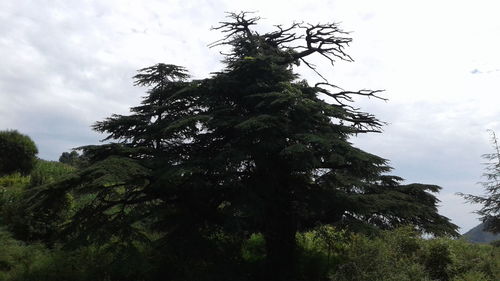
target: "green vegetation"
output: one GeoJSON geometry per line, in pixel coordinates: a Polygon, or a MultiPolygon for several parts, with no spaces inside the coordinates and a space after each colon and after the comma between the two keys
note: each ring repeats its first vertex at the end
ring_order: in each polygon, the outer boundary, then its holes
{"type": "Polygon", "coordinates": [[[29,201],[32,196],[36,194],[36,190],[63,178],[73,172],[75,169],[62,163],[42,160],[37,160],[31,173],[29,176],[22,176],[19,174],[12,174],[0,178],[0,217],[9,231],[18,239],[25,241],[43,241],[47,243],[54,240],[55,233],[58,232],[59,228],[69,217],[73,201],[71,194],[65,194],[50,203],[50,206],[42,212],[37,212],[29,201]]]}
{"type": "MultiPolygon", "coordinates": [[[[298,244],[297,269],[298,280],[319,281],[327,280],[338,281],[424,281],[439,280],[462,281],[495,281],[500,279],[500,248],[489,245],[478,245],[459,240],[444,238],[426,240],[421,238],[409,228],[403,228],[390,231],[384,231],[374,237],[340,231],[328,225],[309,232],[298,234],[296,238],[298,244]]],[[[6,231],[0,231],[0,280],[11,281],[103,280],[169,280],[165,276],[173,276],[171,270],[182,265],[185,261],[166,259],[156,260],[163,254],[139,243],[134,246],[110,243],[101,247],[93,246],[82,247],[76,250],[64,250],[58,247],[48,248],[40,244],[28,244],[15,240],[6,231]]],[[[265,255],[265,241],[261,234],[251,236],[243,245],[242,256],[247,272],[256,273],[263,266],[265,255]]],[[[200,264],[190,268],[190,280],[214,280],[212,275],[205,275],[210,264],[200,264]]],[[[241,273],[238,279],[225,278],[221,274],[217,280],[261,280],[258,276],[241,273]]],[[[226,268],[227,273],[235,270],[226,268]]]]}
{"type": "Polygon", "coordinates": [[[382,123],[373,116],[352,106],[353,96],[380,98],[375,90],[344,91],[327,82],[310,85],[293,71],[295,65],[302,63],[316,71],[309,61],[311,55],[320,55],[330,63],[337,59],[351,61],[343,49],[352,40],[334,24],[315,25],[293,24],[288,28],[280,26],[275,31],[261,34],[251,30],[258,20],[242,13],[229,15],[230,20],[218,26],[226,36],[212,46],[227,45],[232,50],[224,57],[225,68],[204,80],[191,80],[183,67],[162,63],[139,70],[135,78],[136,85],[149,87],[141,105],[131,108],[131,115],[114,115],[94,125],[94,129],[107,134],[108,144],[81,147],[70,153],[64,152],[58,162],[38,160],[30,172],[10,173],[0,178],[0,280],[34,281],[55,280],[149,281],[172,280],[222,281],[285,280],[358,280],[362,281],[393,280],[499,280],[498,246],[476,245],[450,238],[458,235],[456,226],[437,212],[439,186],[424,184],[401,185],[402,179],[391,174],[386,160],[353,146],[349,139],[357,134],[380,131],[382,123]],[[437,238],[427,240],[420,238],[423,234],[437,238]]]}
{"type": "Polygon", "coordinates": [[[88,164],[88,160],[85,155],[80,155],[77,151],[73,150],[70,152],[63,152],[59,158],[59,162],[63,163],[76,168],[80,168],[84,167],[88,164]]]}
{"type": "Polygon", "coordinates": [[[59,180],[65,176],[71,174],[76,169],[73,167],[59,162],[51,161],[46,161],[41,159],[37,160],[34,168],[30,175],[30,186],[35,187],[44,185],[52,183],[59,180]]]}
{"type": "Polygon", "coordinates": [[[0,131],[0,175],[5,175],[18,172],[24,175],[28,174],[33,169],[38,151],[38,150],[35,144],[28,136],[21,134],[15,130],[9,130],[5,131],[0,131]]]}

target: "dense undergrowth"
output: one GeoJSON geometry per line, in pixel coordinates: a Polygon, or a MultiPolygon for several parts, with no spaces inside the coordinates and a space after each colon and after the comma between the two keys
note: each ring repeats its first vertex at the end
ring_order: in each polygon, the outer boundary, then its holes
{"type": "MultiPolygon", "coordinates": [[[[60,163],[41,161],[29,177],[16,174],[0,177],[0,280],[13,281],[114,280],[118,281],[135,280],[182,280],[187,277],[191,280],[260,280],[265,260],[265,243],[262,234],[252,234],[243,242],[233,241],[229,236],[222,234],[210,238],[212,252],[199,254],[204,257],[197,260],[182,260],[183,254],[169,252],[169,246],[161,243],[153,233],[149,234],[150,241],[109,241],[105,244],[68,247],[62,242],[49,243],[52,234],[69,218],[68,213],[80,203],[69,198],[57,213],[44,216],[30,214],[22,204],[22,199],[28,195],[32,186],[46,184],[71,172],[71,168],[60,163]]],[[[475,281],[491,281],[500,280],[500,247],[496,245],[480,245],[449,238],[424,239],[410,228],[382,231],[375,235],[369,236],[358,234],[328,226],[321,226],[311,231],[297,234],[297,268],[291,268],[301,280],[370,281],[422,281],[426,280],[475,281]]],[[[186,245],[186,250],[196,251],[196,245],[186,245]]]]}
{"type": "MultiPolygon", "coordinates": [[[[320,234],[324,229],[300,234],[297,238],[300,246],[298,268],[289,270],[297,270],[302,280],[375,281],[410,281],[439,280],[468,281],[494,281],[500,279],[500,248],[489,245],[478,245],[459,240],[445,239],[422,239],[407,229],[382,232],[379,236],[370,238],[362,235],[350,234],[327,227],[328,236],[320,234]]],[[[102,247],[92,246],[82,247],[75,250],[65,250],[57,246],[50,249],[39,243],[27,244],[14,239],[7,231],[1,230],[0,238],[0,280],[12,281],[105,280],[162,280],[165,269],[182,267],[182,261],[169,260],[165,253],[158,253],[146,245],[136,244],[110,243],[102,247]]],[[[260,235],[252,235],[243,247],[239,264],[241,272],[238,280],[251,280],[256,277],[264,259],[263,240],[260,235]]],[[[219,280],[229,280],[234,277],[224,276],[224,267],[221,263],[217,269],[204,266],[190,268],[193,278],[202,278],[208,280],[218,274],[219,280]]],[[[226,268],[228,272],[234,273],[237,268],[226,268]]]]}

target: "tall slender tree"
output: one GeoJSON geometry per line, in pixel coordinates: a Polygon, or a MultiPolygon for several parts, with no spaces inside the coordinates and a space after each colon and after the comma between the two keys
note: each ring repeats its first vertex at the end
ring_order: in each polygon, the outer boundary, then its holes
{"type": "Polygon", "coordinates": [[[500,233],[500,149],[496,135],[494,131],[491,131],[491,140],[493,147],[493,153],[485,154],[482,157],[487,160],[485,171],[483,175],[485,181],[481,183],[485,190],[486,194],[481,196],[459,193],[472,203],[481,204],[482,208],[477,212],[481,217],[485,225],[485,229],[494,233],[500,233]]]}
{"type": "Polygon", "coordinates": [[[93,126],[97,131],[107,133],[111,144],[82,147],[92,164],[71,178],[43,189],[35,197],[39,207],[46,198],[75,189],[81,193],[92,193],[94,200],[78,211],[67,229],[73,239],[102,239],[110,234],[139,237],[145,226],[162,234],[162,243],[171,254],[205,261],[193,265],[206,266],[215,250],[214,237],[233,237],[231,241],[240,241],[253,233],[262,233],[265,239],[266,251],[266,269],[262,278],[269,280],[295,280],[296,232],[328,223],[363,231],[372,227],[389,228],[411,223],[422,230],[440,235],[456,234],[456,226],[437,213],[437,200],[431,193],[439,190],[438,186],[416,184],[403,186],[399,177],[386,175],[391,169],[387,164],[387,160],[354,147],[348,139],[360,133],[379,132],[383,123],[370,114],[361,111],[352,105],[354,95],[381,99],[375,90],[345,91],[326,81],[311,86],[294,72],[294,66],[302,63],[316,71],[308,57],[318,55],[332,64],[337,60],[352,61],[344,51],[351,39],[335,24],[314,25],[295,23],[288,27],[277,26],[275,31],[260,34],[252,29],[259,19],[246,13],[230,13],[229,20],[214,28],[226,35],[211,46],[226,45],[232,49],[224,58],[225,69],[204,80],[190,80],[186,70],[180,66],[159,64],[141,70],[135,77],[137,85],[151,87],[141,105],[132,109],[132,115],[115,115],[93,126]]]}

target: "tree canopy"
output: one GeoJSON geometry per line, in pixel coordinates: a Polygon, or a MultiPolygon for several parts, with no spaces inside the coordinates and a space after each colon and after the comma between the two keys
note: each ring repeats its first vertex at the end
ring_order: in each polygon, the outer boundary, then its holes
{"type": "Polygon", "coordinates": [[[485,181],[481,183],[485,190],[485,195],[480,196],[468,194],[459,193],[466,198],[469,202],[481,204],[482,208],[477,213],[481,216],[486,230],[496,233],[500,233],[500,150],[497,137],[493,131],[491,131],[493,148],[493,153],[485,154],[482,157],[487,160],[484,176],[485,181]]]}
{"type": "Polygon", "coordinates": [[[266,266],[262,273],[266,280],[296,280],[294,267],[297,232],[325,224],[367,232],[377,229],[389,229],[409,224],[422,231],[438,235],[456,235],[457,227],[437,212],[437,198],[431,193],[439,191],[439,186],[419,184],[401,185],[402,178],[391,175],[387,160],[355,147],[348,139],[361,133],[380,132],[383,122],[353,106],[353,96],[380,98],[377,90],[346,91],[326,81],[311,85],[294,72],[295,65],[303,64],[316,71],[309,58],[317,54],[331,64],[338,60],[352,61],[345,49],[352,39],[335,24],[312,24],[295,23],[287,27],[276,26],[276,30],[261,34],[252,29],[259,19],[246,13],[232,14],[216,28],[225,36],[210,46],[227,45],[232,50],[224,56],[225,68],[205,79],[192,80],[184,67],[161,63],[140,70],[135,77],[135,85],[149,87],[141,105],[131,108],[131,115],[114,115],[94,125],[93,129],[107,134],[108,144],[81,147],[91,164],[72,176],[39,189],[33,197],[33,208],[39,208],[54,198],[69,192],[87,195],[87,203],[77,210],[64,232],[73,241],[106,241],[110,236],[131,239],[150,239],[143,229],[159,233],[155,243],[184,262],[183,267],[169,269],[170,278],[189,275],[189,264],[208,266],[220,250],[220,242],[228,249],[241,247],[242,241],[253,233],[262,233],[266,246],[266,266]]]}
{"type": "Polygon", "coordinates": [[[6,130],[4,131],[0,131],[0,175],[4,175],[18,172],[24,175],[28,174],[33,169],[38,151],[37,147],[30,137],[22,134],[15,130],[6,130]]]}
{"type": "Polygon", "coordinates": [[[62,163],[78,168],[85,167],[87,164],[87,160],[85,155],[80,155],[77,151],[73,150],[70,152],[63,152],[60,156],[58,160],[62,163]]]}

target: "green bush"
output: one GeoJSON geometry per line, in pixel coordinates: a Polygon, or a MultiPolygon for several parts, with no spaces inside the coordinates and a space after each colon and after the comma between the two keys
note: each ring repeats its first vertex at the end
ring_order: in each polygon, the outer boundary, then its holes
{"type": "Polygon", "coordinates": [[[328,225],[318,227],[311,232],[300,233],[297,235],[298,253],[297,269],[301,280],[322,280],[332,272],[345,258],[346,251],[350,245],[351,235],[345,231],[337,229],[328,225]]]}
{"type": "MultiPolygon", "coordinates": [[[[241,244],[228,235],[221,233],[206,242],[213,244],[211,255],[200,252],[200,260],[182,260],[182,252],[176,253],[172,249],[183,249],[196,250],[196,245],[173,245],[166,247],[156,242],[112,241],[100,246],[91,245],[71,250],[64,249],[56,244],[51,248],[36,243],[28,244],[13,239],[11,235],[5,231],[0,231],[0,281],[58,281],[67,280],[82,281],[86,280],[107,281],[151,281],[170,280],[184,280],[179,276],[189,276],[188,280],[262,280],[261,275],[265,259],[265,242],[261,234],[254,234],[241,244]],[[238,247],[242,250],[238,258],[238,247]]],[[[300,280],[306,281],[435,281],[439,280],[462,281],[493,281],[500,280],[500,249],[489,245],[478,245],[459,240],[445,238],[431,239],[423,239],[410,228],[404,228],[382,232],[376,237],[354,234],[328,226],[323,226],[309,232],[297,234],[298,250],[298,267],[290,270],[297,270],[300,280]]],[[[149,237],[156,240],[152,233],[149,237]]]]}
{"type": "Polygon", "coordinates": [[[335,268],[334,273],[330,276],[330,280],[341,281],[418,281],[430,280],[427,275],[424,268],[421,264],[414,262],[414,259],[408,257],[406,253],[399,251],[401,245],[387,243],[387,233],[381,237],[372,239],[362,236],[354,235],[351,241],[351,245],[347,250],[346,260],[335,268]]]}
{"type": "Polygon", "coordinates": [[[58,197],[58,200],[53,200],[48,203],[51,205],[44,208],[45,212],[35,212],[31,209],[31,205],[27,199],[32,195],[33,187],[44,188],[39,186],[54,182],[71,173],[76,168],[57,162],[41,160],[39,159],[36,164],[29,177],[23,177],[18,174],[13,174],[0,178],[0,214],[2,224],[7,225],[8,229],[14,234],[15,238],[24,241],[40,241],[48,243],[53,241],[59,227],[69,219],[71,211],[74,205],[74,200],[72,195],[68,193],[63,196],[58,197]]]}
{"type": "Polygon", "coordinates": [[[471,272],[480,272],[492,280],[500,280],[500,248],[497,248],[490,245],[478,244],[474,244],[459,240],[447,240],[452,254],[453,261],[451,265],[451,273],[455,276],[464,276],[471,272]]]}
{"type": "Polygon", "coordinates": [[[451,273],[451,267],[453,262],[452,255],[448,241],[441,239],[433,239],[425,242],[425,246],[426,246],[424,255],[422,256],[423,260],[422,261],[430,277],[434,280],[446,281],[450,279],[451,273]]]}
{"type": "Polygon", "coordinates": [[[24,176],[19,173],[12,173],[14,174],[5,175],[0,177],[0,188],[7,189],[17,189],[24,188],[30,181],[30,177],[28,176],[24,176]]]}
{"type": "Polygon", "coordinates": [[[252,234],[249,239],[248,239],[243,243],[242,250],[242,258],[246,261],[252,263],[258,262],[262,262],[264,260],[265,256],[265,242],[263,236],[260,234],[252,234]]]}
{"type": "Polygon", "coordinates": [[[329,228],[330,235],[320,234],[317,230],[299,235],[299,241],[304,253],[300,256],[304,280],[373,281],[407,280],[412,281],[462,280],[471,276],[480,276],[479,280],[500,280],[500,249],[487,245],[478,245],[459,240],[446,238],[424,239],[411,228],[404,228],[388,231],[383,231],[379,236],[370,238],[359,234],[349,234],[329,228]],[[326,261],[329,254],[330,262],[326,261]]]}
{"type": "Polygon", "coordinates": [[[17,280],[15,276],[22,274],[31,268],[36,261],[50,257],[50,252],[42,246],[38,244],[27,245],[17,240],[13,239],[7,231],[0,229],[0,280],[10,281],[11,280],[17,280]]]}
{"type": "Polygon", "coordinates": [[[27,176],[23,176],[18,173],[12,174],[0,177],[0,226],[4,225],[6,224],[5,219],[6,213],[9,212],[13,205],[17,204],[21,198],[23,194],[25,188],[29,183],[30,178],[27,176]]]}
{"type": "Polygon", "coordinates": [[[90,280],[97,281],[129,281],[152,280],[148,274],[151,270],[149,248],[137,243],[109,243],[101,247],[93,246],[82,247],[75,250],[64,250],[57,245],[50,249],[40,244],[27,244],[14,239],[6,230],[0,230],[0,281],[86,281],[90,280]]]}
{"type": "Polygon", "coordinates": [[[486,274],[482,272],[473,271],[469,271],[461,275],[457,276],[452,279],[452,281],[495,281],[491,279],[486,275],[486,274]]]}
{"type": "Polygon", "coordinates": [[[60,179],[67,175],[72,173],[76,169],[69,165],[63,163],[52,161],[48,161],[39,159],[36,163],[30,175],[30,186],[33,187],[51,183],[60,179]]]}
{"type": "Polygon", "coordinates": [[[35,144],[28,136],[21,134],[15,130],[9,130],[5,131],[0,131],[0,175],[5,175],[18,172],[26,176],[32,170],[35,164],[36,156],[38,150],[35,144]]]}

